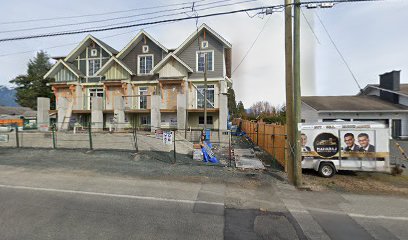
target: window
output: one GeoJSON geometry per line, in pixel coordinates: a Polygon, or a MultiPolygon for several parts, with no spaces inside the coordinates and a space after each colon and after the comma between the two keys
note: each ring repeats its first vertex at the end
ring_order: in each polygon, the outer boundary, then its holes
{"type": "Polygon", "coordinates": [[[147,116],[141,116],[140,119],[140,124],[143,125],[150,125],[150,116],[146,115],[147,116]]]}
{"type": "MultiPolygon", "coordinates": [[[[207,124],[213,124],[213,116],[207,116],[207,124]]],[[[199,124],[204,124],[204,116],[199,116],[199,124]]]]}
{"type": "Polygon", "coordinates": [[[206,48],[208,47],[208,41],[202,41],[201,44],[201,48],[205,49],[206,48]]]}
{"type": "MultiPolygon", "coordinates": [[[[214,108],[214,85],[207,85],[207,108],[214,108]]],[[[204,108],[204,85],[200,85],[198,86],[197,87],[197,108],[204,108]]]]}
{"type": "Polygon", "coordinates": [[[139,109],[147,109],[147,87],[139,87],[139,96],[140,94],[139,99],[140,99],[139,104],[139,109]]]}
{"type": "Polygon", "coordinates": [[[149,51],[149,46],[147,45],[143,45],[142,48],[142,52],[144,53],[148,53],[149,51]]]}
{"type": "Polygon", "coordinates": [[[214,69],[214,63],[213,58],[214,52],[212,51],[198,51],[197,54],[196,58],[197,62],[196,69],[197,72],[204,72],[205,62],[205,55],[207,55],[207,71],[213,71],[214,69]]]}
{"type": "Polygon", "coordinates": [[[91,53],[90,51],[92,57],[96,57],[98,54],[97,49],[91,49],[91,53]]]}
{"type": "Polygon", "coordinates": [[[91,88],[87,91],[89,91],[89,97],[88,95],[89,102],[88,100],[89,105],[89,109],[93,109],[91,108],[92,106],[92,98],[95,97],[103,97],[104,95],[104,90],[101,88],[91,88]]]}
{"type": "Polygon", "coordinates": [[[138,72],[141,76],[142,75],[150,74],[151,69],[152,70],[154,62],[153,57],[153,55],[142,55],[137,58],[139,58],[138,63],[138,72]]]}
{"type": "Polygon", "coordinates": [[[92,76],[95,75],[96,72],[100,69],[101,65],[101,60],[99,59],[92,59],[88,61],[88,76],[92,76]]]}

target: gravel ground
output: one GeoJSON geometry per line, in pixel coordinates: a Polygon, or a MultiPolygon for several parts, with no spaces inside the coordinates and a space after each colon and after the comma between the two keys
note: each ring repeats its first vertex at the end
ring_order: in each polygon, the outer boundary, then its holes
{"type": "Polygon", "coordinates": [[[330,191],[332,190],[340,192],[344,192],[362,194],[391,195],[395,195],[408,196],[408,176],[404,175],[394,176],[390,174],[384,173],[357,172],[345,171],[341,171],[331,178],[323,178],[317,175],[317,173],[313,170],[303,170],[303,178],[305,187],[309,188],[313,191],[330,191]]]}

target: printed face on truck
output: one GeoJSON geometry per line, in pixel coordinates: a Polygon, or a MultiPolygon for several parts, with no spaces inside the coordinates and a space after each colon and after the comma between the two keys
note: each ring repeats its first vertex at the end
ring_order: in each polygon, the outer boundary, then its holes
{"type": "Polygon", "coordinates": [[[358,137],[358,141],[360,145],[362,148],[366,148],[369,144],[369,139],[367,134],[360,134],[358,137]]]}
{"type": "Polygon", "coordinates": [[[306,146],[307,142],[307,136],[306,135],[302,133],[301,136],[301,144],[302,146],[306,146]]]}
{"type": "Polygon", "coordinates": [[[354,135],[352,133],[348,133],[344,135],[344,141],[346,145],[346,146],[351,147],[353,146],[355,142],[354,135]]]}

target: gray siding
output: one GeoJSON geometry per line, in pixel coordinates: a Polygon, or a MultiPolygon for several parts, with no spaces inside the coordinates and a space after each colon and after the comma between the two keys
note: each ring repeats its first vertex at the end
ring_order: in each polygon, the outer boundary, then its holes
{"type": "MultiPolygon", "coordinates": [[[[123,62],[133,71],[136,73],[138,73],[137,65],[138,55],[151,54],[155,55],[154,56],[154,60],[153,67],[159,63],[164,55],[163,50],[153,42],[147,37],[146,36],[147,41],[146,45],[150,46],[149,47],[149,52],[147,53],[143,53],[142,50],[142,46],[145,45],[143,41],[143,39],[139,41],[127,55],[123,58],[123,62]]],[[[146,75],[142,76],[134,76],[132,77],[132,81],[143,80],[152,80],[157,79],[157,75],[146,75]]]]}
{"type": "MultiPolygon", "coordinates": [[[[206,34],[206,39],[208,42],[208,48],[202,50],[214,50],[214,71],[207,71],[207,78],[220,78],[224,77],[223,72],[223,66],[224,62],[223,55],[223,44],[216,39],[212,34],[207,31],[206,34]]],[[[195,71],[191,74],[190,78],[203,78],[203,72],[196,72],[196,54],[198,50],[199,52],[198,38],[195,38],[183,51],[178,53],[178,57],[191,67],[195,71]]],[[[203,31],[201,31],[199,35],[200,37],[200,44],[203,40],[203,31]]]]}
{"type": "MultiPolygon", "coordinates": [[[[87,74],[86,69],[86,65],[87,59],[98,58],[105,57],[109,57],[109,53],[108,53],[99,46],[94,47],[98,50],[98,55],[95,57],[90,57],[90,52],[92,48],[90,47],[88,47],[83,51],[79,54],[80,59],[81,58],[79,66],[79,71],[85,75],[86,76],[87,74]],[[88,58],[86,58],[86,51],[88,51],[88,58]],[[102,53],[102,57],[101,55],[102,53]]],[[[78,59],[71,63],[76,67],[78,67],[78,62],[77,64],[78,59]]],[[[103,58],[101,68],[106,62],[110,59],[104,59],[103,58]]]]}

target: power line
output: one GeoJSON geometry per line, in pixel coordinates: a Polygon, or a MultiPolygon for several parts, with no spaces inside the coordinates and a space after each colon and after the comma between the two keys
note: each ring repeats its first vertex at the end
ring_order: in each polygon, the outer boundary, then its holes
{"type": "Polygon", "coordinates": [[[236,71],[243,62],[248,55],[259,38],[261,34],[265,28],[270,19],[272,15],[271,14],[264,24],[262,28],[255,39],[252,44],[243,57],[239,63],[234,69],[232,72],[232,74],[236,71]]]}
{"type": "MultiPolygon", "coordinates": [[[[133,23],[139,21],[144,21],[154,19],[163,18],[161,17],[175,16],[183,14],[185,14],[190,17],[193,17],[186,14],[191,11],[189,10],[190,11],[185,11],[181,12],[168,14],[157,16],[146,18],[129,21],[118,23],[100,26],[97,26],[96,28],[100,28],[117,26],[122,24],[126,24],[133,23]]],[[[202,11],[217,8],[228,6],[230,6],[243,3],[258,1],[259,0],[246,0],[242,1],[228,4],[220,5],[218,5],[210,7],[198,9],[194,9],[195,12],[200,11],[202,11]]],[[[95,28],[95,27],[91,27],[87,28],[83,28],[81,29],[71,30],[74,31],[87,30],[95,28]]],[[[220,2],[225,2],[223,1],[217,1],[220,2]]],[[[198,17],[198,12],[197,15],[198,17]]]]}
{"type": "MultiPolygon", "coordinates": [[[[293,3],[291,4],[284,4],[274,5],[266,7],[260,7],[250,8],[224,12],[212,13],[204,15],[198,16],[178,18],[162,20],[150,22],[141,23],[112,27],[97,29],[93,29],[76,31],[58,32],[43,34],[31,35],[27,36],[6,38],[0,39],[0,42],[12,41],[29,39],[51,37],[55,36],[68,35],[72,35],[76,34],[85,33],[105,31],[109,31],[119,29],[131,28],[134,27],[150,25],[161,23],[172,22],[183,21],[191,19],[205,18],[224,15],[228,15],[242,12],[259,10],[267,8],[281,9],[285,7],[290,5],[294,5],[293,3]]],[[[328,2],[339,3],[362,2],[382,1],[380,0],[333,0],[328,2]]],[[[310,1],[306,2],[299,3],[302,5],[314,3],[321,3],[321,1],[310,1]]]]}
{"type": "Polygon", "coordinates": [[[0,25],[13,24],[23,23],[30,22],[35,22],[44,21],[57,20],[66,19],[79,18],[97,16],[120,13],[131,12],[135,11],[152,9],[163,8],[173,6],[180,6],[188,4],[192,4],[194,2],[200,2],[209,1],[207,0],[194,0],[196,1],[171,4],[155,6],[151,7],[137,8],[126,10],[107,12],[92,14],[83,15],[55,17],[53,18],[42,18],[38,19],[22,20],[13,21],[5,22],[0,22],[0,25]]]}
{"type": "Polygon", "coordinates": [[[362,91],[362,89],[358,81],[346,60],[341,52],[334,41],[332,37],[328,31],[325,25],[319,15],[315,12],[316,15],[323,28],[328,36],[330,40],[337,52],[341,58],[343,62],[346,66],[351,75],[352,76],[360,91],[362,91]]]}
{"type": "MultiPolygon", "coordinates": [[[[113,38],[114,37],[131,33],[139,31],[143,29],[145,29],[163,25],[167,24],[171,24],[169,23],[164,23],[162,24],[158,24],[146,27],[124,32],[117,34],[110,35],[102,37],[98,37],[101,39],[113,38]]],[[[76,42],[74,43],[69,43],[60,45],[50,46],[52,47],[43,48],[43,50],[45,50],[63,47],[68,46],[76,45],[80,43],[81,42],[76,42]]],[[[1,54],[0,57],[23,54],[28,53],[35,51],[36,50],[27,50],[25,51],[15,52],[13,53],[1,54]]]]}
{"type": "Polygon", "coordinates": [[[321,44],[318,37],[317,36],[314,30],[313,29],[313,28],[307,18],[302,9],[300,9],[303,17],[304,17],[305,20],[309,28],[313,34],[319,45],[320,44],[321,44]]]}
{"type": "MultiPolygon", "coordinates": [[[[179,8],[167,9],[156,11],[138,14],[118,17],[104,19],[88,21],[73,23],[62,24],[47,26],[40,26],[28,28],[9,30],[0,31],[0,33],[5,33],[18,32],[35,30],[40,29],[46,29],[62,27],[81,25],[93,23],[107,22],[110,21],[124,19],[137,17],[149,15],[153,15],[166,12],[171,12],[179,10],[191,9],[191,6],[184,6],[179,8]]],[[[207,3],[195,6],[199,7],[206,6],[230,1],[232,0],[220,0],[207,3]]],[[[148,18],[145,20],[161,17],[179,15],[187,12],[178,12],[180,13],[163,15],[156,17],[148,18]]],[[[226,4],[218,6],[204,8],[202,9],[196,9],[199,10],[203,10],[232,5],[230,4],[226,4]]],[[[130,22],[123,22],[122,23],[118,23],[115,25],[125,24],[130,22]]],[[[247,0],[245,2],[258,1],[256,0],[247,0]]],[[[97,26],[100,27],[107,27],[111,25],[106,25],[104,26],[97,26]]],[[[146,19],[141,19],[144,20],[146,19]]]]}

